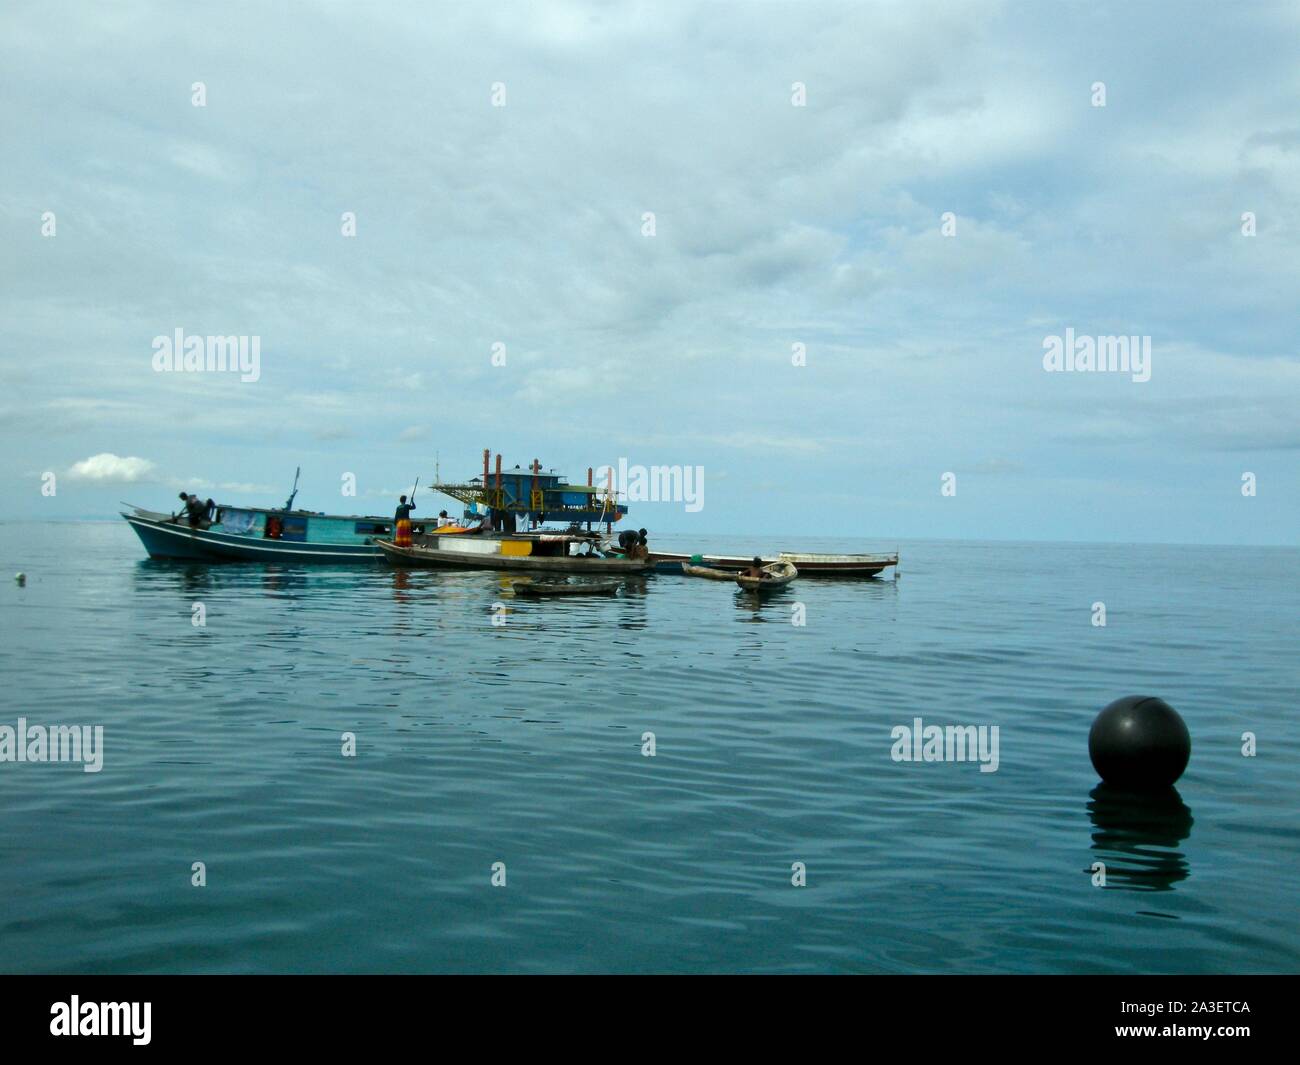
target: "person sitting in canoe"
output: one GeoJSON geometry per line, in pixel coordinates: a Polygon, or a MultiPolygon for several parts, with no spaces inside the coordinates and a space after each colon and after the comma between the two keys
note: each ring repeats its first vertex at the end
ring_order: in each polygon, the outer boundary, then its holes
{"type": "Polygon", "coordinates": [[[400,547],[411,547],[411,527],[410,514],[416,505],[412,502],[408,503],[406,495],[401,495],[400,500],[395,512],[394,543],[400,547]]]}
{"type": "Polygon", "coordinates": [[[750,566],[744,571],[744,575],[748,577],[759,578],[769,578],[771,575],[765,572],[762,567],[762,560],[758,557],[754,557],[750,566]]]}

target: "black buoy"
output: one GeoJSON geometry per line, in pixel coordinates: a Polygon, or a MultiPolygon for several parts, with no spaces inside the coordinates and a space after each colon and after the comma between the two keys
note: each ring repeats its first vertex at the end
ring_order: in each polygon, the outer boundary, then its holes
{"type": "Polygon", "coordinates": [[[1181,776],[1189,761],[1191,746],[1189,731],[1181,716],[1162,699],[1152,696],[1128,696],[1113,701],[1099,713],[1090,730],[1088,744],[1091,761],[1101,778],[1109,783],[1130,789],[1153,790],[1169,787],[1181,776]]]}

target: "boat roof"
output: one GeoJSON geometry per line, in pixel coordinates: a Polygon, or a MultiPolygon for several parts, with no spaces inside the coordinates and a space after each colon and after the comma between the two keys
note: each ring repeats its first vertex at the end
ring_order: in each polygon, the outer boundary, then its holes
{"type": "MultiPolygon", "coordinates": [[[[567,483],[565,476],[553,470],[542,469],[536,472],[529,468],[514,467],[516,468],[503,468],[500,472],[502,477],[518,477],[522,476],[531,477],[535,476],[540,479],[557,480],[562,483],[567,483]]],[[[469,479],[471,483],[481,482],[484,474],[480,473],[469,479]]],[[[489,472],[489,481],[494,480],[496,476],[496,470],[489,472]]]]}
{"type": "MultiPolygon", "coordinates": [[[[225,511],[245,511],[288,516],[319,517],[343,520],[368,520],[390,522],[394,519],[391,515],[355,514],[334,514],[298,509],[287,511],[277,507],[272,507],[233,505],[218,503],[218,508],[225,511]]],[[[424,521],[430,519],[417,515],[413,515],[412,520],[424,521]]],[[[430,514],[429,518],[437,517],[430,514]]]]}
{"type": "MultiPolygon", "coordinates": [[[[217,503],[217,508],[222,511],[273,514],[280,516],[292,516],[326,518],[348,521],[368,521],[389,522],[393,520],[392,515],[355,514],[333,514],[297,509],[286,511],[281,508],[249,505],[236,505],[217,503]]],[[[160,514],[169,518],[171,511],[157,511],[129,503],[124,505],[131,507],[136,512],[148,514],[160,514]]],[[[413,521],[425,522],[434,519],[436,515],[423,516],[413,515],[413,521]]]]}

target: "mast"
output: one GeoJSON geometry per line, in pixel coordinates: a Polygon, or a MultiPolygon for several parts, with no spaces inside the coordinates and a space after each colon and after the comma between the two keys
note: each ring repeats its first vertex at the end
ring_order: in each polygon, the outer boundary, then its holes
{"type": "Polygon", "coordinates": [[[293,487],[290,495],[283,508],[285,512],[291,511],[298,491],[298,484],[300,472],[300,465],[296,469],[293,487]]]}

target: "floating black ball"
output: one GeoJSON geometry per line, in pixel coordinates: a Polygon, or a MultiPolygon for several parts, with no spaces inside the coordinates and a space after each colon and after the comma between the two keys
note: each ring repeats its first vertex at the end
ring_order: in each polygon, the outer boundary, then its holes
{"type": "Polygon", "coordinates": [[[1089,736],[1089,754],[1094,767],[1103,780],[1121,787],[1149,790],[1169,787],[1180,777],[1188,764],[1191,748],[1189,731],[1181,716],[1161,698],[1150,696],[1128,696],[1116,700],[1104,708],[1093,723],[1089,736]]]}

